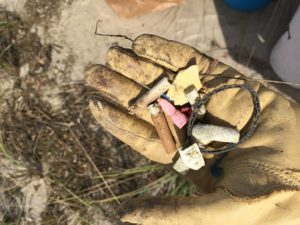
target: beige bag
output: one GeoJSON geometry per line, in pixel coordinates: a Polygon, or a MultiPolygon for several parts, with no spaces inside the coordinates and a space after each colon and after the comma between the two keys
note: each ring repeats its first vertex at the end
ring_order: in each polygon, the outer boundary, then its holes
{"type": "MultiPolygon", "coordinates": [[[[96,88],[106,100],[90,102],[91,112],[102,127],[149,159],[165,164],[172,163],[173,154],[167,154],[163,148],[146,109],[140,109],[137,113],[138,117],[128,114],[127,109],[130,103],[145,90],[144,86],[149,85],[161,75],[177,71],[192,61],[196,62],[199,68],[201,81],[208,92],[226,84],[241,84],[246,82],[256,90],[260,98],[261,112],[259,124],[254,133],[249,139],[227,155],[220,165],[224,170],[224,176],[216,181],[210,174],[208,166],[214,163],[214,158],[206,160],[206,166],[198,171],[188,172],[187,177],[209,193],[200,197],[139,199],[124,207],[130,212],[122,220],[142,224],[186,224],[193,225],[204,224],[211,225],[228,224],[232,225],[281,224],[300,224],[300,146],[299,142],[300,134],[300,109],[298,104],[289,101],[280,95],[268,89],[258,82],[242,80],[243,76],[232,68],[220,62],[211,66],[214,61],[191,47],[155,36],[145,34],[136,38],[132,44],[133,52],[117,47],[112,47],[107,54],[107,67],[100,65],[89,66],[86,71],[86,82],[96,88]],[[206,76],[207,71],[214,76],[206,76]]],[[[249,126],[253,109],[251,96],[246,91],[239,89],[228,89],[212,97],[207,105],[208,114],[205,118],[205,123],[219,125],[228,125],[238,128],[241,132],[249,126]]]]}
{"type": "Polygon", "coordinates": [[[120,16],[126,18],[131,18],[144,15],[151,12],[163,10],[172,7],[176,6],[184,2],[184,0],[106,0],[107,4],[120,16]]]}

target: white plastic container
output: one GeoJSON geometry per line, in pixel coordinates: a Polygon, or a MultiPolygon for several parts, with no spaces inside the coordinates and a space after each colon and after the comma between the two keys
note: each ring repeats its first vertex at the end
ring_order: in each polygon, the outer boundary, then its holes
{"type": "MultiPolygon", "coordinates": [[[[300,8],[299,6],[289,26],[289,30],[281,37],[274,47],[271,53],[270,59],[270,63],[272,67],[277,74],[282,80],[293,83],[300,83],[300,8]]],[[[300,89],[299,85],[293,87],[300,89]]]]}

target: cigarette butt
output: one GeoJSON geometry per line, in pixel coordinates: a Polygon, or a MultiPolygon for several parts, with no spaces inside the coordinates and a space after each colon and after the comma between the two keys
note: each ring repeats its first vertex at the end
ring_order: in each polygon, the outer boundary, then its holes
{"type": "Polygon", "coordinates": [[[134,105],[137,107],[146,107],[151,103],[153,102],[169,89],[171,86],[171,84],[169,82],[167,77],[164,77],[157,83],[146,93],[136,101],[133,105],[134,105]]]}
{"type": "Polygon", "coordinates": [[[187,135],[187,127],[182,127],[184,128],[180,129],[174,124],[172,120],[169,116],[165,115],[168,125],[173,136],[176,144],[177,149],[183,146],[185,143],[187,139],[186,137],[187,135]]]}
{"type": "Polygon", "coordinates": [[[196,118],[198,121],[202,121],[206,113],[206,109],[204,105],[203,104],[200,108],[196,109],[196,118]]]}
{"type": "Polygon", "coordinates": [[[203,153],[203,158],[207,159],[211,159],[214,158],[214,154],[209,153],[205,153],[204,155],[203,153]]]}
{"type": "Polygon", "coordinates": [[[167,122],[165,117],[159,106],[156,104],[152,104],[148,106],[148,109],[151,115],[152,120],[155,127],[160,138],[165,149],[168,154],[172,153],[176,151],[176,147],[175,142],[173,138],[167,122]]]}
{"type": "Polygon", "coordinates": [[[157,101],[162,109],[165,113],[166,115],[170,116],[172,120],[177,127],[181,129],[184,125],[188,123],[188,118],[181,112],[174,107],[171,103],[164,99],[160,98],[157,101]]]}
{"type": "Polygon", "coordinates": [[[203,124],[199,123],[195,125],[194,126],[192,130],[192,135],[197,141],[199,143],[206,145],[214,141],[230,143],[238,143],[238,142],[240,138],[240,134],[238,130],[236,129],[207,124],[203,124]]]}
{"type": "MultiPolygon", "coordinates": [[[[208,159],[210,159],[214,158],[214,154],[210,153],[202,153],[203,158],[208,159]]],[[[203,148],[205,146],[199,143],[197,143],[199,148],[203,148]]]]}

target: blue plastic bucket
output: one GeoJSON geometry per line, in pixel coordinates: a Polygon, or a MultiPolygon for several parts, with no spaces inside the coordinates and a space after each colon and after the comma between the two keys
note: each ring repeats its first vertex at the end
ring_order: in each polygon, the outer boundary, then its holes
{"type": "Polygon", "coordinates": [[[227,4],[231,7],[237,10],[243,11],[250,12],[260,9],[268,5],[273,0],[224,0],[226,4],[227,4]]]}

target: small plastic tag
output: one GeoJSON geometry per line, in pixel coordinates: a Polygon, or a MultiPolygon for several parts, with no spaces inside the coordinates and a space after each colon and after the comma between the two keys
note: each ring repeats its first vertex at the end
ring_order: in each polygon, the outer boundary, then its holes
{"type": "Polygon", "coordinates": [[[187,88],[184,90],[185,94],[185,96],[190,104],[193,105],[194,105],[197,99],[198,97],[199,99],[199,95],[197,89],[193,86],[195,85],[191,85],[191,86],[187,88]]]}
{"type": "Polygon", "coordinates": [[[162,109],[165,113],[166,115],[170,116],[174,124],[180,129],[186,124],[188,123],[188,119],[187,116],[175,108],[171,103],[166,100],[162,98],[159,98],[157,101],[162,109]]]}
{"type": "Polygon", "coordinates": [[[194,170],[198,170],[202,167],[205,166],[205,162],[198,146],[197,143],[194,144],[185,149],[180,148],[179,150],[179,154],[180,154],[182,160],[187,167],[194,170]]]}

